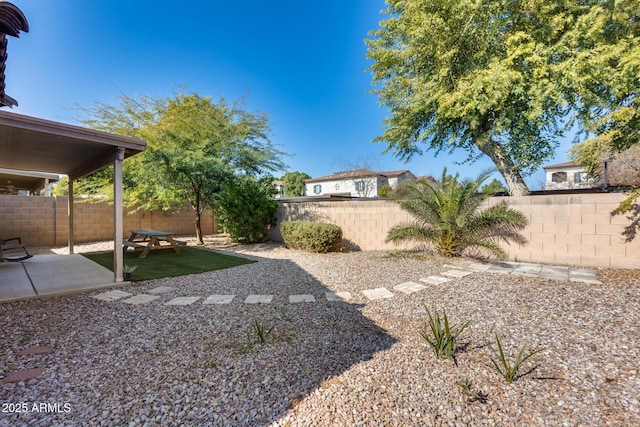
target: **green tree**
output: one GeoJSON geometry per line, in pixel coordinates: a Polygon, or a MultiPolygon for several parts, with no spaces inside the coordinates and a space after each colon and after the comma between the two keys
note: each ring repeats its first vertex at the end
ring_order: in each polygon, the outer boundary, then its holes
{"type": "Polygon", "coordinates": [[[569,149],[569,157],[576,163],[587,166],[588,174],[597,179],[604,179],[604,160],[612,159],[607,168],[607,180],[609,185],[616,186],[631,187],[632,189],[625,198],[613,212],[613,215],[628,214],[629,224],[622,233],[627,242],[634,240],[640,228],[640,206],[636,203],[640,196],[640,143],[632,145],[628,148],[620,151],[607,137],[595,137],[574,145],[569,149]]]}
{"type": "Polygon", "coordinates": [[[275,214],[277,207],[277,202],[272,198],[275,193],[272,178],[257,179],[251,176],[240,175],[227,182],[219,195],[216,206],[217,219],[225,231],[229,233],[232,239],[237,242],[252,243],[263,242],[268,239],[268,227],[275,224],[275,214]]]}
{"type": "Polygon", "coordinates": [[[495,178],[491,182],[483,186],[481,189],[482,192],[490,196],[492,196],[498,193],[504,193],[508,192],[508,189],[504,186],[502,182],[501,182],[495,178]]]}
{"type": "Polygon", "coordinates": [[[388,143],[387,150],[406,160],[424,151],[417,145],[423,143],[437,153],[461,148],[469,153],[468,162],[484,154],[490,158],[504,178],[512,195],[528,194],[528,189],[522,178],[534,172],[542,162],[553,154],[565,125],[577,124],[585,131],[602,131],[608,128],[631,129],[634,120],[623,120],[637,105],[640,70],[640,23],[637,0],[595,0],[587,2],[532,0],[504,1],[444,0],[387,0],[389,16],[367,41],[368,57],[375,62],[370,68],[380,103],[391,111],[384,132],[376,141],[388,143]]]}
{"type": "Polygon", "coordinates": [[[311,176],[303,172],[294,171],[286,173],[282,178],[284,186],[284,190],[285,196],[290,197],[302,196],[304,189],[304,180],[311,179],[311,176]]]}
{"type": "Polygon", "coordinates": [[[475,179],[459,180],[458,175],[448,175],[445,168],[439,181],[432,184],[425,180],[406,183],[398,193],[396,200],[402,208],[414,216],[414,221],[395,225],[389,231],[385,241],[396,243],[411,241],[433,246],[438,252],[446,256],[460,256],[469,251],[484,252],[502,258],[506,257],[504,250],[499,246],[499,242],[526,244],[526,239],[518,232],[527,226],[528,222],[524,214],[508,207],[507,201],[480,210],[482,204],[489,196],[479,190],[484,181],[490,176],[491,171],[485,171],[475,179]]]}
{"type": "Polygon", "coordinates": [[[120,105],[96,104],[95,108],[87,111],[90,117],[84,122],[95,128],[145,139],[148,147],[144,152],[125,161],[124,173],[125,193],[127,203],[143,209],[155,209],[168,210],[189,203],[194,211],[196,236],[199,242],[204,243],[201,228],[201,215],[205,209],[214,207],[217,195],[234,174],[245,174],[257,176],[285,168],[281,158],[285,153],[276,149],[268,138],[270,128],[267,114],[245,111],[243,99],[229,104],[222,98],[216,101],[209,97],[201,97],[197,93],[187,94],[178,93],[172,98],[157,100],[145,95],[138,100],[122,96],[120,105]]]}

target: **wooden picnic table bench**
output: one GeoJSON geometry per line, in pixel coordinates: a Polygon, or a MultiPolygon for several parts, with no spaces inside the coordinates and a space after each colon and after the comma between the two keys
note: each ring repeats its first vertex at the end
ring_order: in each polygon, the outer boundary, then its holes
{"type": "Polygon", "coordinates": [[[180,254],[180,246],[185,246],[186,242],[174,239],[173,237],[176,233],[157,230],[145,229],[139,230],[130,230],[131,234],[128,240],[123,242],[123,248],[125,251],[130,248],[134,251],[141,251],[139,258],[145,258],[151,250],[168,249],[172,249],[178,254],[180,254]],[[168,244],[163,244],[164,242],[168,244]]]}

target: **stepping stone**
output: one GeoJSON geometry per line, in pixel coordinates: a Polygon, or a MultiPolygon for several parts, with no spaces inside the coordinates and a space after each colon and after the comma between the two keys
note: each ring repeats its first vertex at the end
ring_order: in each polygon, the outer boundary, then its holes
{"type": "Polygon", "coordinates": [[[576,269],[569,269],[569,279],[574,282],[579,282],[591,284],[601,284],[594,270],[576,269]]]}
{"type": "Polygon", "coordinates": [[[468,275],[472,274],[472,272],[460,270],[449,270],[441,273],[439,274],[456,278],[462,278],[468,275]]]}
{"type": "Polygon", "coordinates": [[[465,268],[473,272],[485,272],[491,268],[491,264],[476,263],[472,263],[465,267],[465,268]]]}
{"type": "Polygon", "coordinates": [[[256,304],[260,303],[267,304],[271,303],[273,296],[274,295],[250,295],[245,299],[244,303],[247,304],[256,304]]]}
{"type": "Polygon", "coordinates": [[[316,302],[314,295],[306,294],[303,294],[299,295],[289,295],[289,302],[292,303],[307,303],[316,302]]]}
{"type": "Polygon", "coordinates": [[[570,276],[581,277],[593,278],[597,277],[595,271],[593,270],[573,269],[569,269],[568,272],[570,276]]]}
{"type": "Polygon", "coordinates": [[[510,274],[514,269],[508,266],[504,266],[496,264],[492,264],[488,270],[486,270],[486,272],[491,273],[506,274],[510,274]]]}
{"type": "Polygon", "coordinates": [[[65,334],[69,331],[59,330],[54,330],[52,331],[47,332],[37,335],[41,338],[47,338],[60,336],[65,334]]]}
{"type": "Polygon", "coordinates": [[[439,276],[429,276],[426,278],[421,278],[420,281],[433,285],[445,283],[450,281],[451,279],[439,276]]]}
{"type": "Polygon", "coordinates": [[[104,301],[116,301],[134,294],[130,293],[117,290],[114,290],[106,292],[94,296],[91,298],[93,298],[104,301]]]}
{"type": "Polygon", "coordinates": [[[50,346],[39,346],[37,347],[33,347],[24,349],[20,351],[19,355],[24,355],[43,354],[47,354],[52,352],[53,348],[50,346]]]}
{"type": "Polygon", "coordinates": [[[373,289],[365,290],[362,291],[365,296],[370,300],[376,300],[395,297],[394,296],[394,294],[387,289],[385,288],[377,288],[373,289]]]}
{"type": "Polygon", "coordinates": [[[569,280],[569,269],[566,267],[543,267],[540,273],[540,277],[548,279],[557,280],[569,280]]]}
{"type": "Polygon", "coordinates": [[[133,304],[134,305],[147,303],[159,298],[161,298],[158,296],[142,294],[140,294],[124,300],[122,302],[129,304],[133,304]]]}
{"type": "Polygon", "coordinates": [[[427,286],[414,282],[405,282],[394,287],[393,289],[402,292],[406,294],[411,294],[422,290],[427,288],[427,286]]]}
{"type": "Polygon", "coordinates": [[[602,284],[602,282],[595,278],[580,277],[572,276],[574,277],[570,277],[570,281],[573,282],[579,282],[589,284],[602,284]]]}
{"type": "Polygon", "coordinates": [[[166,286],[161,286],[144,292],[154,295],[158,295],[170,292],[175,290],[175,288],[166,286]]]}
{"type": "Polygon", "coordinates": [[[235,296],[236,295],[211,295],[202,303],[205,304],[227,304],[231,303],[235,296]]]}
{"type": "Polygon", "coordinates": [[[54,317],[50,317],[39,322],[39,324],[44,326],[60,322],[64,320],[62,317],[58,316],[52,316],[54,317]]]}
{"type": "Polygon", "coordinates": [[[466,269],[468,265],[472,264],[472,261],[458,261],[451,264],[446,264],[443,266],[447,268],[462,269],[466,269]]]}
{"type": "Polygon", "coordinates": [[[545,279],[553,280],[562,281],[567,281],[569,280],[569,276],[565,274],[564,275],[560,274],[547,274],[543,273],[538,276],[545,279]]]}
{"type": "Polygon", "coordinates": [[[326,292],[325,294],[327,301],[332,302],[345,302],[350,300],[351,298],[351,293],[349,292],[326,292]]]}
{"type": "Polygon", "coordinates": [[[165,305],[180,305],[182,306],[189,305],[200,299],[200,297],[199,296],[195,296],[191,297],[187,296],[188,297],[176,297],[165,303],[165,305]]]}
{"type": "Polygon", "coordinates": [[[538,274],[542,272],[542,267],[541,265],[529,264],[523,264],[514,269],[513,274],[539,275],[538,274]]]}
{"type": "Polygon", "coordinates": [[[36,369],[31,369],[12,372],[7,375],[3,380],[4,383],[12,383],[24,381],[35,378],[43,374],[46,368],[34,368],[36,369]]]}
{"type": "Polygon", "coordinates": [[[518,272],[514,271],[514,272],[510,273],[515,276],[530,277],[534,278],[535,277],[540,277],[540,275],[539,274],[523,272],[518,272]]]}

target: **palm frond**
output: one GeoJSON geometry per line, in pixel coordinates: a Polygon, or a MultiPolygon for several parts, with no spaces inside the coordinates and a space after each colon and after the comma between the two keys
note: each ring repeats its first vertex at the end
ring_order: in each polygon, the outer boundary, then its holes
{"type": "Polygon", "coordinates": [[[397,243],[408,241],[433,244],[443,255],[458,256],[470,249],[476,249],[500,258],[506,256],[505,251],[499,246],[500,242],[525,244],[528,240],[519,232],[528,225],[527,217],[520,212],[509,207],[505,201],[483,209],[483,204],[489,196],[481,192],[480,188],[484,181],[490,177],[492,170],[485,170],[474,179],[459,179],[458,174],[449,175],[445,167],[439,181],[433,184],[425,182],[416,182],[405,185],[402,193],[395,201],[415,218],[415,222],[400,224],[390,229],[386,241],[397,243]]]}
{"type": "Polygon", "coordinates": [[[437,236],[436,232],[433,228],[425,226],[416,222],[399,223],[392,227],[388,232],[385,242],[392,242],[396,244],[406,241],[411,241],[419,243],[425,243],[430,244],[434,242],[437,236]]]}

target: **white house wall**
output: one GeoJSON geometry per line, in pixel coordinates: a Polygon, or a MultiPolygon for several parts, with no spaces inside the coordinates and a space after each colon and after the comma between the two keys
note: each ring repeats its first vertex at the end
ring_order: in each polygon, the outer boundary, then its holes
{"type": "Polygon", "coordinates": [[[583,167],[566,167],[568,168],[546,170],[546,181],[545,185],[546,189],[553,190],[563,189],[584,188],[594,187],[594,183],[590,181],[586,181],[578,183],[575,182],[575,173],[585,173],[586,169],[583,167]],[[563,172],[566,173],[566,182],[553,182],[553,173],[563,172]]]}
{"type": "Polygon", "coordinates": [[[339,194],[343,195],[347,194],[353,197],[376,197],[378,188],[377,177],[370,177],[372,178],[358,179],[331,180],[311,183],[305,183],[305,195],[312,196],[339,194]],[[356,190],[356,181],[365,181],[365,194],[356,190]],[[321,191],[317,193],[313,191],[316,185],[321,185],[321,191]]]}

